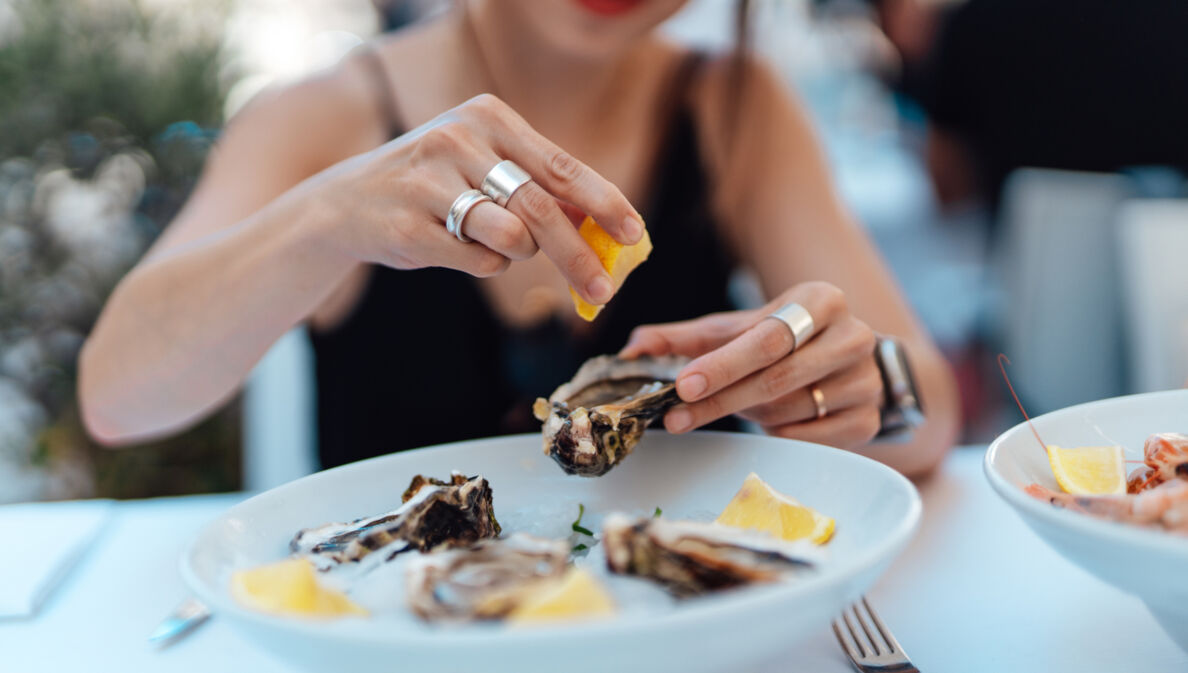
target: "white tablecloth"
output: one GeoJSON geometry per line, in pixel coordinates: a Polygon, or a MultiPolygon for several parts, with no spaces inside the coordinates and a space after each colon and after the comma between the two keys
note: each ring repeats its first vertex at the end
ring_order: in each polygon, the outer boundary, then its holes
{"type": "MultiPolygon", "coordinates": [[[[1051,552],[992,492],[981,473],[981,449],[956,449],[936,476],[920,484],[925,513],[919,534],[868,596],[923,673],[1046,672],[1188,671],[1188,654],[1177,649],[1138,601],[1100,582],[1051,552]]],[[[233,494],[118,503],[111,521],[88,554],[32,620],[0,621],[0,672],[117,670],[127,673],[167,671],[226,671],[279,672],[287,669],[243,639],[216,618],[189,637],[160,652],[148,646],[144,639],[157,622],[188,595],[177,570],[180,552],[199,527],[245,495],[233,494]]],[[[843,672],[851,670],[826,625],[819,632],[761,671],[843,672]]],[[[36,563],[37,551],[6,538],[7,554],[23,554],[36,563]]]]}

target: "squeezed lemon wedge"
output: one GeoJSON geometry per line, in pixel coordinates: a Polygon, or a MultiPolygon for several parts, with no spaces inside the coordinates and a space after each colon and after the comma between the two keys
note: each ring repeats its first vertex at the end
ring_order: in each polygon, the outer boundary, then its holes
{"type": "Polygon", "coordinates": [[[234,598],[243,605],[261,611],[279,614],[320,617],[328,617],[354,615],[366,615],[367,611],[350,600],[341,592],[323,587],[318,583],[313,566],[306,559],[290,559],[249,569],[234,572],[231,579],[231,591],[234,598]]]}
{"type": "Polygon", "coordinates": [[[1121,446],[1104,446],[1069,448],[1063,448],[1056,446],[1048,446],[1048,456],[1051,468],[1058,484],[1065,492],[1076,495],[1094,495],[1123,494],[1127,493],[1124,457],[1121,446]]]}
{"type": "Polygon", "coordinates": [[[509,623],[536,623],[560,620],[585,619],[611,615],[615,609],[609,594],[588,571],[572,567],[559,581],[550,582],[515,608],[508,616],[509,623]]]}
{"type": "Polygon", "coordinates": [[[778,538],[791,541],[805,539],[817,544],[823,544],[831,538],[835,529],[835,520],[803,505],[794,499],[778,492],[752,472],[747,476],[742,486],[716,520],[720,524],[764,531],[778,538]]]}
{"type": "MultiPolygon", "coordinates": [[[[596,254],[602,266],[610,275],[614,289],[618,290],[632,271],[646,260],[653,248],[648,233],[644,230],[641,240],[634,245],[626,246],[617,242],[598,225],[591,217],[587,216],[581,223],[578,232],[596,254]]],[[[570,292],[577,314],[586,320],[592,322],[604,306],[587,303],[571,286],[570,292]]]]}

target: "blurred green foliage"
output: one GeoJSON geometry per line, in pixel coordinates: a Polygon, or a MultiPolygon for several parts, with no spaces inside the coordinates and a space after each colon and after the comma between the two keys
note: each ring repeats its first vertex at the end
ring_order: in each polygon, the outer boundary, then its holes
{"type": "Polygon", "coordinates": [[[220,82],[222,58],[218,33],[227,12],[228,1],[156,3],[152,11],[136,0],[8,0],[12,20],[0,42],[0,157],[32,154],[41,141],[67,130],[83,129],[95,116],[115,119],[142,147],[172,122],[189,119],[204,127],[217,125],[221,117],[224,90],[220,82]]]}
{"type": "Polygon", "coordinates": [[[0,0],[0,268],[0,399],[19,412],[0,413],[0,500],[99,496],[138,497],[236,489],[241,486],[238,400],[188,433],[116,452],[96,445],[83,430],[74,393],[78,350],[112,287],[177,212],[197,178],[220,122],[229,77],[220,34],[229,10],[228,0],[176,0],[148,5],[138,0],[0,0]]]}

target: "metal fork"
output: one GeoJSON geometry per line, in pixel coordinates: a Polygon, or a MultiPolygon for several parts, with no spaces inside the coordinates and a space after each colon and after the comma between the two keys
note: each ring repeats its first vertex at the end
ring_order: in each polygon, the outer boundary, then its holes
{"type": "Polygon", "coordinates": [[[172,644],[187,635],[207,621],[212,616],[209,608],[196,598],[189,598],[173,610],[154,630],[148,639],[150,643],[162,648],[172,644]]]}
{"type": "Polygon", "coordinates": [[[848,611],[843,611],[840,620],[834,620],[832,626],[835,636],[855,668],[861,673],[919,673],[890,631],[863,596],[859,602],[853,604],[848,611]],[[863,618],[863,607],[870,619],[863,618]],[[851,621],[851,615],[858,625],[857,629],[851,621]],[[843,631],[848,632],[849,638],[843,636],[843,631]]]}

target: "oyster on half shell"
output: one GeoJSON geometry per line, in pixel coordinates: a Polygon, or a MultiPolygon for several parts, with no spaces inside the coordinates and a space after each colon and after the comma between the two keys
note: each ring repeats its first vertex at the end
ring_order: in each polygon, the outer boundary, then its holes
{"type": "Polygon", "coordinates": [[[689,597],[716,590],[759,582],[772,582],[791,578],[812,569],[821,560],[822,552],[802,542],[789,542],[774,538],[764,533],[707,522],[679,521],[648,517],[630,518],[622,514],[611,514],[605,520],[602,531],[608,567],[612,572],[644,577],[660,583],[677,597],[689,597]]]}
{"type": "Polygon", "coordinates": [[[406,596],[410,609],[422,619],[452,621],[502,618],[507,615],[544,582],[559,579],[565,572],[569,555],[569,545],[563,540],[545,539],[518,533],[504,539],[484,540],[470,547],[435,551],[412,559],[406,569],[406,596]]]}
{"type": "Polygon", "coordinates": [[[375,551],[384,549],[386,561],[405,551],[415,550],[426,551],[440,545],[470,544],[479,540],[498,536],[501,530],[494,515],[492,491],[487,481],[480,476],[469,477],[454,471],[449,482],[416,475],[402,496],[403,504],[396,510],[374,517],[366,517],[343,523],[332,523],[299,531],[290,542],[290,548],[294,553],[308,555],[319,569],[325,570],[345,562],[356,562],[375,551]]]}
{"type": "Polygon", "coordinates": [[[628,361],[608,354],[590,359],[580,367],[572,380],[558,387],[548,399],[538,398],[533,407],[534,414],[542,423],[544,451],[567,473],[590,477],[604,475],[630,453],[638,443],[648,425],[680,401],[675,390],[676,375],[689,359],[679,356],[642,357],[628,361]]]}

